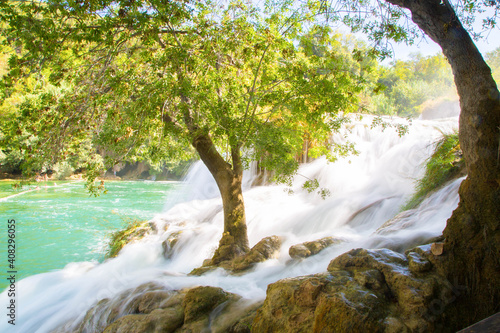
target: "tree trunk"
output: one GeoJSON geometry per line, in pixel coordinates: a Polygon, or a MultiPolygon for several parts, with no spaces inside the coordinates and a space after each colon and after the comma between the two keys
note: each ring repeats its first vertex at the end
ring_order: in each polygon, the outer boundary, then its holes
{"type": "Polygon", "coordinates": [[[459,138],[465,161],[468,175],[459,190],[460,198],[459,205],[450,218],[444,231],[445,241],[445,255],[441,258],[443,269],[448,278],[458,289],[459,297],[445,313],[448,328],[453,330],[463,327],[500,310],[500,169],[499,152],[500,136],[500,95],[490,70],[468,34],[461,24],[448,0],[385,0],[393,4],[408,8],[412,14],[412,20],[431,38],[440,45],[452,68],[456,85],[460,100],[459,138]]]}
{"type": "Polygon", "coordinates": [[[246,253],[249,249],[244,204],[242,190],[242,180],[243,170],[240,157],[240,152],[239,148],[232,148],[232,158],[233,166],[226,162],[223,158],[217,151],[215,146],[209,136],[205,134],[200,134],[195,137],[192,144],[199,154],[201,159],[207,167],[216,181],[222,198],[224,215],[224,232],[217,249],[212,259],[212,264],[216,265],[224,261],[231,260],[246,253]]]}

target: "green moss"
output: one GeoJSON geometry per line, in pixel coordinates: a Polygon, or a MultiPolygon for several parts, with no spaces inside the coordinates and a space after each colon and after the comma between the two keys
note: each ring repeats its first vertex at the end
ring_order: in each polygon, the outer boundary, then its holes
{"type": "Polygon", "coordinates": [[[417,182],[416,191],[412,198],[406,203],[402,210],[412,209],[416,207],[426,198],[428,194],[443,186],[447,182],[459,176],[464,169],[464,164],[458,138],[458,133],[444,134],[443,138],[438,141],[433,155],[427,160],[426,167],[426,171],[424,177],[417,182]]]}
{"type": "Polygon", "coordinates": [[[109,244],[108,243],[109,248],[107,253],[105,257],[110,258],[116,257],[122,248],[127,244],[132,241],[140,239],[144,237],[148,231],[152,229],[147,221],[143,221],[132,219],[128,219],[128,225],[123,229],[117,231],[111,234],[109,244]]]}

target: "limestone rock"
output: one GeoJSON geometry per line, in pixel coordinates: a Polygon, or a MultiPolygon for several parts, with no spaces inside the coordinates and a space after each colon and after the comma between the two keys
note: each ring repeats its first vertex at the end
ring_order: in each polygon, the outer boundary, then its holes
{"type": "Polygon", "coordinates": [[[269,259],[278,257],[280,248],[282,243],[280,238],[277,236],[271,236],[263,239],[256,244],[247,254],[242,257],[238,258],[233,262],[232,269],[233,271],[237,272],[249,269],[250,268],[257,263],[265,261],[269,259]]]}
{"type": "Polygon", "coordinates": [[[204,261],[201,267],[193,269],[188,275],[195,275],[199,276],[206,273],[214,270],[218,268],[222,268],[230,272],[239,273],[252,268],[255,264],[274,258],[278,257],[282,242],[281,238],[277,236],[264,237],[261,241],[260,241],[247,253],[232,260],[218,261],[220,262],[215,263],[211,260],[204,261]]]}
{"type": "Polygon", "coordinates": [[[198,287],[182,290],[167,290],[164,286],[154,283],[147,283],[133,289],[128,290],[111,299],[103,299],[88,311],[85,317],[76,330],[70,328],[74,325],[68,322],[56,332],[91,333],[99,332],[112,333],[137,333],[148,332],[154,333],[167,332],[186,333],[190,332],[239,333],[249,333],[251,325],[257,310],[263,304],[247,301],[236,295],[215,287],[198,287]]]}
{"type": "Polygon", "coordinates": [[[425,272],[429,271],[432,267],[432,263],[430,261],[423,257],[419,254],[415,252],[411,252],[406,256],[408,256],[409,262],[409,268],[412,273],[416,274],[425,272]]]}
{"type": "Polygon", "coordinates": [[[238,299],[236,302],[231,301],[227,304],[223,304],[219,309],[215,308],[222,311],[213,311],[211,315],[212,318],[210,327],[212,332],[229,333],[250,333],[251,326],[256,314],[256,312],[262,305],[263,301],[256,302],[243,299],[238,299]]]}
{"type": "Polygon", "coordinates": [[[145,221],[135,221],[125,228],[125,229],[114,232],[108,245],[109,247],[108,253],[106,255],[107,258],[111,258],[116,257],[123,247],[128,244],[135,242],[145,237],[149,233],[156,232],[156,227],[154,223],[150,223],[145,221]]]}
{"type": "Polygon", "coordinates": [[[107,327],[104,331],[104,333],[119,333],[138,332],[171,333],[183,326],[184,316],[181,306],[165,309],[156,309],[147,315],[131,314],[120,318],[107,327]]]}
{"type": "Polygon", "coordinates": [[[438,256],[443,254],[444,250],[444,243],[433,243],[431,246],[431,250],[432,254],[438,256]]]}
{"type": "Polygon", "coordinates": [[[222,290],[224,289],[213,287],[198,287],[191,289],[187,292],[182,304],[184,309],[186,323],[192,322],[202,317],[206,316],[219,305],[228,300],[233,295],[222,290]]]}
{"type": "Polygon", "coordinates": [[[328,284],[327,274],[318,274],[306,277],[300,277],[281,280],[269,285],[267,289],[266,299],[261,309],[259,309],[252,325],[252,332],[312,332],[312,328],[314,321],[314,313],[320,291],[328,284]]]}
{"type": "Polygon", "coordinates": [[[131,314],[148,314],[157,308],[168,307],[177,304],[180,306],[180,301],[171,301],[178,296],[178,292],[166,290],[164,286],[154,283],[146,283],[134,289],[124,291],[112,299],[107,298],[99,301],[96,305],[89,309],[76,330],[71,331],[75,333],[82,333],[101,332],[109,325],[121,317],[131,314]]]}
{"type": "Polygon", "coordinates": [[[196,268],[193,269],[188,275],[200,276],[208,272],[215,270],[217,267],[218,266],[207,265],[203,265],[203,266],[196,268]]]}
{"type": "Polygon", "coordinates": [[[163,255],[166,259],[170,259],[173,254],[175,245],[177,244],[182,231],[178,231],[173,233],[168,236],[166,240],[162,242],[163,254],[163,255]]]}
{"type": "Polygon", "coordinates": [[[409,228],[415,224],[415,220],[413,215],[416,213],[416,209],[410,209],[402,212],[398,214],[393,218],[388,220],[379,227],[375,232],[375,234],[386,235],[394,233],[403,229],[409,228]]]}
{"type": "Polygon", "coordinates": [[[453,300],[451,284],[433,270],[432,262],[427,258],[431,256],[428,246],[409,251],[405,255],[385,249],[375,250],[354,249],[336,258],[330,262],[327,273],[281,280],[268,286],[267,296],[262,308],[258,311],[252,327],[252,332],[430,332],[439,328],[436,323],[437,313],[432,311],[433,305],[438,303],[444,306],[453,300]]]}
{"type": "Polygon", "coordinates": [[[327,237],[309,242],[305,242],[300,244],[294,245],[289,248],[289,256],[295,259],[305,258],[316,254],[328,247],[343,242],[341,239],[332,237],[327,237]]]}

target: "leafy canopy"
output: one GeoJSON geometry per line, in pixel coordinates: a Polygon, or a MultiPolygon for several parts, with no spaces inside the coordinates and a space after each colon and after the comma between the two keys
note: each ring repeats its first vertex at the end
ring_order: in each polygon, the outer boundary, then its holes
{"type": "Polygon", "coordinates": [[[192,154],[190,144],[197,135],[203,134],[211,137],[221,155],[231,164],[231,151],[243,149],[245,161],[260,160],[265,168],[274,170],[286,180],[297,168],[296,155],[300,153],[305,137],[318,143],[310,153],[317,155],[330,152],[329,134],[345,120],[338,113],[357,109],[357,94],[363,90],[365,82],[364,76],[370,71],[369,55],[362,50],[348,50],[328,28],[302,24],[310,17],[310,12],[300,12],[292,6],[255,8],[241,1],[232,1],[220,7],[211,2],[165,1],[49,1],[2,4],[0,14],[9,24],[3,30],[7,43],[15,49],[9,61],[10,71],[5,81],[12,86],[35,75],[38,81],[58,88],[58,93],[39,94],[28,112],[21,112],[13,122],[34,123],[37,116],[38,125],[30,135],[38,138],[33,147],[34,151],[48,151],[37,158],[46,163],[59,151],[58,159],[71,148],[90,140],[95,151],[104,152],[105,160],[101,161],[96,157],[87,164],[89,180],[93,180],[103,165],[110,166],[121,160],[146,159],[154,163],[166,159],[176,160],[189,158],[192,154]]]}

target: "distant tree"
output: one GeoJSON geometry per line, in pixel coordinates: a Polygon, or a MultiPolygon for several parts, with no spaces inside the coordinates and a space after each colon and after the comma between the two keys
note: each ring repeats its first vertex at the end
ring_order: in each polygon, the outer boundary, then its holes
{"type": "Polygon", "coordinates": [[[382,88],[374,93],[381,95],[374,98],[374,106],[378,113],[391,114],[396,114],[402,116],[414,116],[420,114],[422,105],[427,101],[445,97],[450,98],[456,97],[456,91],[450,66],[442,54],[424,57],[419,54],[413,54],[410,60],[397,60],[388,66],[382,66],[379,70],[379,75],[378,82],[382,88]]]}
{"type": "Polygon", "coordinates": [[[486,61],[491,68],[493,73],[494,78],[497,83],[500,82],[500,46],[496,49],[486,54],[486,61]]]}

